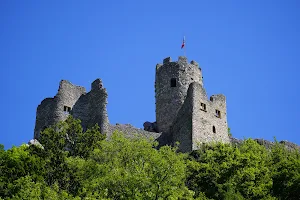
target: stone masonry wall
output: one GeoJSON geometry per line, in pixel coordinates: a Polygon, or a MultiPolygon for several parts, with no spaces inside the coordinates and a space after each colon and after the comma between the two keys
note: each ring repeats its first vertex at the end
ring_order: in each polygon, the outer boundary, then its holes
{"type": "Polygon", "coordinates": [[[199,69],[199,65],[194,61],[191,61],[191,63],[188,63],[187,58],[180,56],[177,62],[171,62],[171,58],[164,59],[163,64],[158,64],[156,67],[155,88],[156,106],[156,119],[158,130],[158,132],[169,132],[172,124],[176,117],[179,110],[183,104],[186,97],[187,91],[190,83],[196,82],[202,85],[202,80],[201,69],[199,69]],[[176,87],[171,87],[171,79],[176,79],[176,87]]]}
{"type": "Polygon", "coordinates": [[[64,106],[66,106],[72,109],[72,108],[79,98],[82,95],[86,93],[85,88],[80,86],[76,86],[65,80],[60,81],[58,92],[54,98],[50,98],[43,100],[41,104],[39,105],[37,109],[35,129],[34,134],[34,138],[38,138],[39,137],[39,133],[46,127],[52,125],[61,121],[65,120],[69,114],[69,113],[65,112],[64,110],[64,106]]]}
{"type": "Polygon", "coordinates": [[[104,88],[101,80],[100,79],[96,79],[92,84],[91,90],[90,92],[86,94],[81,96],[74,106],[73,111],[72,109],[72,114],[74,118],[78,118],[82,121],[82,125],[84,128],[88,128],[95,125],[97,122],[100,127],[100,132],[103,133],[107,133],[109,124],[108,116],[106,107],[107,103],[107,92],[105,88],[104,88]]]}
{"type": "Polygon", "coordinates": [[[171,129],[172,135],[172,142],[173,144],[177,142],[179,142],[179,151],[184,152],[188,152],[192,151],[192,142],[193,144],[192,137],[192,110],[193,112],[192,104],[192,94],[189,90],[191,89],[189,87],[188,93],[187,91],[187,96],[183,105],[179,111],[176,120],[175,120],[171,129]]]}
{"type": "Polygon", "coordinates": [[[194,150],[198,148],[199,143],[221,142],[225,143],[229,143],[230,141],[228,134],[227,118],[226,109],[226,100],[224,95],[214,95],[208,100],[205,90],[202,85],[196,83],[192,83],[189,90],[192,94],[193,100],[192,104],[193,109],[192,134],[193,145],[192,149],[194,150]],[[220,117],[217,116],[216,110],[220,111],[220,117]],[[203,104],[206,104],[204,109],[203,104]]]}
{"type": "Polygon", "coordinates": [[[100,128],[100,132],[107,134],[108,139],[114,131],[118,131],[123,133],[127,137],[133,137],[135,134],[144,136],[144,137],[156,139],[160,137],[161,133],[150,132],[139,129],[127,124],[123,125],[118,124],[116,125],[110,125],[109,123],[107,111],[106,107],[107,105],[107,92],[103,85],[102,81],[100,79],[96,79],[91,85],[91,91],[87,93],[83,87],[76,86],[67,81],[63,80],[60,83],[59,89],[57,95],[53,98],[48,98],[42,101],[42,103],[38,106],[37,111],[35,131],[34,138],[38,139],[40,131],[44,128],[64,120],[71,114],[75,118],[80,119],[83,127],[85,129],[89,128],[97,123],[100,128]],[[64,112],[64,106],[71,108],[70,112],[64,112]]]}
{"type": "Polygon", "coordinates": [[[198,145],[201,143],[217,142],[219,141],[228,143],[230,142],[228,134],[227,122],[226,113],[226,106],[225,97],[222,95],[213,95],[209,101],[208,99],[205,90],[201,84],[195,82],[190,84],[184,104],[178,113],[177,117],[172,127],[173,142],[180,142],[179,149],[182,152],[189,152],[198,149],[198,145]],[[215,110],[220,110],[221,118],[216,117],[215,110]],[[213,131],[213,125],[215,128],[215,134],[213,131]]]}
{"type": "Polygon", "coordinates": [[[36,120],[34,132],[34,138],[38,138],[39,136],[40,131],[41,131],[46,127],[50,125],[54,124],[53,113],[54,115],[54,108],[56,104],[54,98],[45,98],[37,108],[36,116],[36,120]]]}

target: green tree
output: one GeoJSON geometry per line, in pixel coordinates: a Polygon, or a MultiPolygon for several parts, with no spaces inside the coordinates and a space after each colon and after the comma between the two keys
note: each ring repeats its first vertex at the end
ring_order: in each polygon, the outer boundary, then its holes
{"type": "Polygon", "coordinates": [[[42,199],[51,200],[62,200],[60,199],[69,200],[80,200],[79,196],[75,198],[68,194],[67,192],[60,189],[57,184],[55,184],[50,187],[46,186],[44,183],[40,182],[34,182],[30,176],[25,176],[15,180],[13,185],[10,185],[10,189],[13,193],[12,197],[8,197],[4,199],[11,200],[38,200],[42,199]]]}
{"type": "Polygon", "coordinates": [[[272,159],[271,168],[273,172],[272,175],[273,181],[273,185],[272,190],[274,195],[281,199],[292,200],[300,199],[300,157],[299,150],[287,150],[283,145],[276,142],[271,151],[272,159]]]}
{"type": "Polygon", "coordinates": [[[32,148],[32,154],[38,155],[43,158],[46,162],[47,172],[45,178],[46,183],[50,186],[57,183],[60,189],[65,190],[69,192],[73,195],[76,195],[81,185],[76,174],[78,172],[71,169],[69,165],[70,161],[68,161],[69,157],[74,157],[78,156],[86,159],[89,155],[101,140],[105,139],[105,135],[101,134],[99,131],[99,126],[97,125],[88,130],[84,133],[81,125],[81,121],[70,116],[66,120],[58,123],[50,127],[45,129],[40,135],[40,142],[44,148],[42,149],[36,147],[32,148]]]}
{"type": "Polygon", "coordinates": [[[201,149],[190,154],[193,158],[188,164],[188,175],[189,177],[187,183],[188,187],[196,192],[196,198],[199,193],[204,192],[207,197],[215,199],[261,199],[268,198],[272,184],[271,174],[269,168],[269,157],[266,149],[253,140],[245,140],[240,147],[234,147],[228,144],[218,144],[202,145],[201,149]]]}
{"type": "MultiPolygon", "coordinates": [[[[124,199],[190,199],[192,192],[188,190],[184,184],[186,167],[183,154],[177,154],[176,149],[166,146],[158,150],[153,148],[156,144],[145,139],[139,137],[128,139],[120,134],[114,133],[109,141],[102,141],[99,149],[95,149],[93,154],[88,162],[84,163],[81,170],[86,172],[82,175],[87,178],[84,185],[85,191],[81,194],[87,197],[101,198],[124,199]]],[[[80,167],[80,164],[75,165],[80,167]]],[[[78,160],[77,162],[82,162],[78,160]]]]}
{"type": "Polygon", "coordinates": [[[40,157],[34,156],[30,154],[28,145],[22,145],[19,147],[13,147],[6,151],[0,149],[0,164],[1,162],[0,169],[1,172],[0,177],[0,196],[4,197],[12,195],[12,190],[8,189],[13,185],[15,181],[20,178],[25,176],[30,175],[34,181],[43,181],[45,172],[45,162],[40,157]]]}

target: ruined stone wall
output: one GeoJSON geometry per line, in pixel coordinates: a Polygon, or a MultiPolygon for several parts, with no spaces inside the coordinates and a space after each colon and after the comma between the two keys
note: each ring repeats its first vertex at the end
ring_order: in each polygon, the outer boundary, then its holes
{"type": "Polygon", "coordinates": [[[173,137],[173,143],[178,141],[180,144],[178,149],[182,152],[189,152],[198,149],[200,143],[220,142],[224,142],[226,143],[230,142],[227,125],[226,106],[225,96],[221,95],[213,95],[208,101],[205,89],[201,84],[195,82],[190,84],[184,104],[178,113],[177,117],[171,129],[173,137]],[[216,110],[220,110],[220,119],[216,114],[216,110]]]}
{"type": "Polygon", "coordinates": [[[181,108],[178,113],[176,120],[175,120],[171,129],[172,135],[172,145],[174,145],[174,143],[179,142],[179,151],[184,152],[188,152],[192,151],[192,142],[193,144],[192,135],[192,122],[193,118],[192,117],[192,110],[193,112],[192,101],[193,103],[192,94],[194,93],[190,92],[191,87],[190,89],[189,87],[187,94],[187,96],[182,107],[181,108]]]}
{"type": "Polygon", "coordinates": [[[48,98],[42,101],[42,103],[37,107],[36,122],[35,129],[34,138],[38,138],[40,133],[44,128],[57,123],[60,121],[64,121],[71,113],[74,118],[81,119],[83,128],[88,128],[95,125],[97,122],[100,127],[100,132],[105,134],[108,130],[109,123],[106,106],[107,104],[107,92],[105,88],[104,88],[100,79],[96,79],[92,84],[91,91],[87,94],[84,87],[76,86],[68,81],[64,80],[61,81],[59,87],[58,92],[54,98],[48,98]],[[65,111],[66,106],[69,110],[65,111]]]}
{"type": "Polygon", "coordinates": [[[39,105],[37,109],[35,129],[34,134],[34,138],[38,138],[39,136],[40,131],[41,131],[46,127],[54,124],[64,120],[68,117],[69,113],[64,111],[64,107],[66,106],[71,109],[77,101],[81,95],[85,94],[86,93],[85,88],[80,86],[76,86],[65,80],[60,81],[58,92],[54,98],[48,98],[42,101],[40,105],[39,105]]]}
{"type": "Polygon", "coordinates": [[[227,116],[226,109],[226,101],[225,96],[220,94],[211,96],[209,100],[207,97],[206,92],[202,85],[196,83],[192,83],[189,90],[191,93],[193,101],[192,104],[193,109],[192,122],[192,135],[193,145],[192,149],[194,150],[198,148],[199,143],[221,142],[225,143],[229,143],[230,141],[228,134],[227,116]],[[220,111],[220,116],[217,115],[216,110],[220,111]]]}
{"type": "Polygon", "coordinates": [[[74,106],[72,113],[73,117],[76,118],[80,119],[82,121],[82,125],[84,128],[88,128],[93,126],[97,123],[100,127],[100,132],[104,134],[108,132],[109,121],[106,107],[107,103],[107,92],[105,88],[104,88],[101,79],[97,79],[92,83],[91,87],[91,91],[90,92],[86,94],[81,96],[74,106]]]}
{"type": "Polygon", "coordinates": [[[155,86],[156,108],[156,124],[154,133],[135,128],[129,125],[110,125],[106,108],[107,104],[107,92],[103,85],[101,80],[97,79],[92,83],[90,92],[86,93],[85,88],[71,84],[70,82],[63,80],[60,83],[58,92],[54,98],[47,98],[38,106],[37,111],[35,131],[34,137],[38,139],[40,132],[43,128],[64,120],[71,114],[82,121],[82,125],[84,129],[94,126],[97,122],[100,127],[100,132],[110,136],[115,129],[129,135],[136,133],[148,137],[154,136],[161,145],[168,145],[173,144],[178,140],[180,143],[180,150],[184,152],[188,152],[197,148],[197,144],[204,142],[206,143],[216,141],[229,142],[227,125],[226,100],[224,95],[214,95],[208,100],[206,93],[203,87],[201,70],[195,61],[188,62],[186,57],[180,56],[177,62],[171,62],[171,58],[164,59],[163,63],[156,66],[155,86]],[[216,110],[218,110],[220,117],[216,117],[216,110]],[[64,108],[68,108],[67,113],[64,108]]]}
{"type": "Polygon", "coordinates": [[[54,112],[54,109],[56,104],[54,98],[45,98],[37,108],[36,117],[35,127],[34,132],[34,138],[38,138],[39,136],[40,131],[41,131],[46,127],[51,125],[54,124],[53,116],[54,112]]]}
{"type": "Polygon", "coordinates": [[[199,69],[199,65],[194,61],[191,61],[191,63],[188,63],[187,58],[180,56],[177,62],[171,62],[171,58],[164,59],[163,64],[158,64],[156,67],[155,88],[156,106],[156,120],[159,133],[160,132],[169,132],[172,124],[175,119],[180,108],[181,108],[186,97],[187,91],[189,86],[191,82],[196,82],[202,85],[202,78],[201,69],[199,69]],[[176,86],[171,88],[171,79],[174,79],[176,86]]]}

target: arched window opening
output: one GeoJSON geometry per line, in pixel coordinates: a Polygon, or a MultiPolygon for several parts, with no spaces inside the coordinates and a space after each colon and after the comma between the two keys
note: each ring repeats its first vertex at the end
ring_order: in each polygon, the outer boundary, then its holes
{"type": "Polygon", "coordinates": [[[213,133],[216,133],[216,129],[214,125],[213,128],[213,133]]]}

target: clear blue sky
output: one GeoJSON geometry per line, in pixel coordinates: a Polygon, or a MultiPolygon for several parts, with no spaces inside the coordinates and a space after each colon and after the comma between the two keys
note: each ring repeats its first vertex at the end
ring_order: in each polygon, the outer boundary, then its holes
{"type": "Polygon", "coordinates": [[[44,98],[56,95],[60,79],[66,79],[77,85],[84,86],[89,91],[91,82],[100,77],[108,91],[108,109],[110,123],[128,123],[141,128],[144,121],[155,121],[154,81],[156,64],[161,63],[164,58],[170,56],[175,60],[183,53],[180,48],[183,34],[186,36],[186,54],[189,60],[196,60],[202,67],[205,87],[209,95],[223,93],[227,96],[228,122],[234,136],[238,138],[261,138],[272,140],[274,136],[279,140],[287,140],[300,144],[300,76],[300,1],[296,0],[208,1],[196,0],[186,1],[182,0],[120,1],[33,1],[1,0],[0,5],[0,38],[1,110],[0,119],[1,125],[0,142],[6,148],[28,142],[33,136],[36,108],[44,98]]]}

